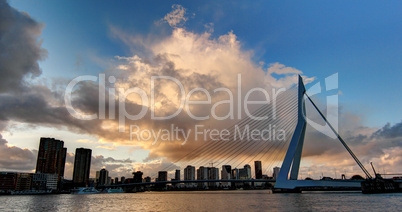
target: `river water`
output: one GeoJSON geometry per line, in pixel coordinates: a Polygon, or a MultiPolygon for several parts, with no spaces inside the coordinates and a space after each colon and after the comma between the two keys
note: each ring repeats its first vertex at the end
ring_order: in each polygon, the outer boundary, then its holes
{"type": "Polygon", "coordinates": [[[248,191],[238,190],[236,191],[197,191],[175,192],[154,192],[132,193],[99,194],[77,195],[66,194],[56,195],[34,195],[12,196],[0,196],[0,211],[222,211],[322,211],[402,211],[402,193],[364,195],[358,192],[311,192],[299,194],[273,194],[266,190],[248,191]]]}

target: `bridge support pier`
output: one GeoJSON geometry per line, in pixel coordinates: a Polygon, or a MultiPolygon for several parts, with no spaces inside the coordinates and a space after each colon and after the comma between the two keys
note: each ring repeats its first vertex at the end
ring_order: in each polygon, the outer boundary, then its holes
{"type": "MultiPolygon", "coordinates": [[[[306,91],[301,77],[299,74],[298,89],[298,122],[290,143],[275,184],[273,191],[275,193],[299,193],[303,190],[320,190],[324,189],[331,190],[353,190],[360,189],[361,187],[360,181],[352,180],[297,180],[298,176],[305,134],[307,123],[305,119],[306,115],[304,97],[306,91]]],[[[352,151],[344,144],[348,151],[352,151]]],[[[361,163],[354,157],[356,162],[361,163]]]]}

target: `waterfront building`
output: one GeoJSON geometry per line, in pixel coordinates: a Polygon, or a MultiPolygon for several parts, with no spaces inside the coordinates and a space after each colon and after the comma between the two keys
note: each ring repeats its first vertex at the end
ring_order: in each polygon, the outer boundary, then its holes
{"type": "Polygon", "coordinates": [[[114,181],[116,185],[117,184],[119,183],[119,178],[117,177],[116,176],[114,181]]]}
{"type": "Polygon", "coordinates": [[[147,182],[151,182],[151,177],[148,176],[144,178],[144,181],[147,182]]]}
{"type": "Polygon", "coordinates": [[[121,178],[121,183],[124,184],[125,182],[125,177],[123,175],[121,178]]]}
{"type": "Polygon", "coordinates": [[[101,169],[99,172],[98,184],[97,183],[98,187],[100,185],[108,185],[108,181],[109,175],[107,174],[109,174],[108,170],[104,169],[101,169]]]}
{"type": "Polygon", "coordinates": [[[59,183],[64,176],[65,162],[66,158],[67,150],[64,146],[64,142],[53,138],[40,138],[40,142],[37,161],[36,168],[36,173],[41,173],[58,174],[58,181],[59,183]]]}
{"type": "Polygon", "coordinates": [[[239,169],[235,168],[236,169],[232,169],[232,179],[240,179],[239,173],[239,169]]]}
{"type": "Polygon", "coordinates": [[[244,169],[239,169],[239,179],[248,179],[247,176],[247,169],[243,168],[244,169]]]}
{"type": "MultiPolygon", "coordinates": [[[[211,180],[218,180],[219,178],[219,168],[212,167],[208,167],[208,179],[211,180]]],[[[208,184],[210,187],[214,187],[219,185],[219,182],[210,182],[208,184]]]]}
{"type": "Polygon", "coordinates": [[[274,167],[273,170],[273,179],[275,179],[276,180],[279,174],[280,168],[278,167],[274,167]]]}
{"type": "MultiPolygon", "coordinates": [[[[208,180],[208,168],[203,166],[200,166],[197,170],[197,180],[208,180]]],[[[198,185],[198,187],[204,188],[207,187],[207,183],[205,182],[199,182],[198,185]]]]}
{"type": "Polygon", "coordinates": [[[92,154],[92,150],[90,149],[81,148],[77,148],[75,154],[74,166],[73,175],[73,183],[78,187],[83,187],[88,186],[89,182],[91,160],[92,154]]]}
{"type": "Polygon", "coordinates": [[[246,171],[246,179],[251,179],[252,178],[251,173],[251,166],[248,164],[247,163],[244,167],[244,168],[246,171]]]}
{"type": "MultiPolygon", "coordinates": [[[[222,166],[221,175],[221,179],[228,180],[226,179],[231,179],[231,166],[229,165],[224,165],[222,166]]],[[[222,182],[222,185],[226,185],[231,186],[231,183],[229,182],[222,182]]]]}
{"type": "Polygon", "coordinates": [[[195,168],[194,166],[188,165],[184,170],[184,180],[195,180],[195,168]]]}
{"type": "Polygon", "coordinates": [[[31,190],[32,180],[33,173],[17,173],[17,180],[15,189],[16,191],[20,191],[31,190]]]}
{"type": "Polygon", "coordinates": [[[180,171],[178,168],[175,172],[175,179],[176,181],[180,181],[181,177],[180,175],[180,171]]]}
{"type": "Polygon", "coordinates": [[[32,177],[32,190],[49,190],[47,189],[57,190],[58,182],[58,175],[56,174],[38,173],[34,173],[32,177]]]}
{"type": "Polygon", "coordinates": [[[143,177],[142,179],[143,173],[144,172],[138,171],[137,172],[133,172],[133,175],[134,183],[139,183],[143,182],[143,177]]]}
{"type": "Polygon", "coordinates": [[[255,174],[255,179],[262,179],[263,177],[262,170],[262,166],[261,161],[256,161],[254,162],[255,174]]]}
{"type": "Polygon", "coordinates": [[[15,190],[16,185],[17,181],[17,173],[13,172],[0,172],[0,190],[2,191],[6,191],[15,190]]]}
{"type": "MultiPolygon", "coordinates": [[[[196,175],[195,168],[194,166],[188,165],[184,170],[184,180],[195,180],[196,175]]],[[[195,186],[195,183],[186,183],[186,186],[192,187],[195,186]]]]}
{"type": "Polygon", "coordinates": [[[168,178],[167,171],[159,171],[158,174],[158,181],[167,181],[168,178]]]}

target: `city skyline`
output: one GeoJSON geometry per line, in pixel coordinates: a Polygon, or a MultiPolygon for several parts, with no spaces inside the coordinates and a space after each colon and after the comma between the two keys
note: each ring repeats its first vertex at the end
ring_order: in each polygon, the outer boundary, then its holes
{"type": "MultiPolygon", "coordinates": [[[[0,115],[0,153],[2,157],[0,171],[34,172],[39,148],[38,141],[39,137],[50,137],[62,140],[67,148],[64,177],[73,178],[75,148],[92,149],[90,178],[95,178],[96,172],[105,168],[112,177],[131,177],[133,172],[138,171],[150,176],[169,166],[171,175],[178,167],[172,163],[200,145],[193,138],[183,143],[185,131],[202,124],[204,130],[226,128],[238,120],[213,120],[212,104],[226,98],[212,92],[217,88],[228,88],[234,96],[234,119],[243,114],[238,105],[250,89],[260,86],[267,90],[284,88],[290,90],[300,73],[309,89],[320,83],[322,92],[314,96],[325,113],[335,106],[326,97],[337,94],[335,111],[339,112],[339,131],[366,167],[372,160],[381,173],[402,170],[401,145],[402,134],[401,99],[398,93],[401,88],[401,44],[400,3],[384,4],[369,2],[365,8],[354,2],[347,7],[338,2],[324,3],[317,1],[314,7],[298,3],[291,6],[283,3],[257,1],[254,5],[238,2],[213,3],[185,2],[179,5],[161,1],[157,4],[131,2],[112,4],[101,2],[94,5],[87,3],[65,2],[63,7],[50,1],[26,2],[0,0],[1,22],[17,27],[0,29],[0,36],[5,38],[1,45],[10,52],[9,58],[1,58],[0,115]],[[127,119],[124,126],[127,132],[120,132],[120,101],[110,101],[109,94],[113,89],[139,87],[151,98],[150,88],[152,74],[159,76],[172,75],[184,85],[186,92],[193,88],[205,88],[211,96],[211,105],[186,109],[175,119],[160,121],[150,118],[153,111],[157,116],[177,110],[177,96],[168,83],[155,83],[162,88],[157,92],[154,105],[150,105],[146,117],[135,121],[127,119]],[[86,114],[96,114],[99,118],[92,120],[81,120],[72,116],[65,100],[66,86],[79,76],[97,77],[93,82],[83,83],[72,89],[72,107],[86,114]],[[132,140],[128,131],[132,125],[153,133],[173,129],[169,142],[132,140]],[[107,93],[103,111],[98,96],[103,73],[107,93]],[[327,78],[337,74],[336,89],[328,90],[327,78]],[[207,120],[196,120],[187,113],[192,110],[193,114],[200,116],[211,115],[207,120]],[[114,103],[116,111],[114,120],[110,109],[114,103]],[[20,44],[25,47],[14,49],[14,44],[20,44]]],[[[337,142],[308,125],[300,172],[302,177],[338,176],[342,173],[349,175],[362,174],[352,159],[337,142]]],[[[137,112],[136,106],[146,104],[131,96],[126,106],[131,113],[137,112]]],[[[206,168],[221,156],[217,154],[203,164],[206,168]]],[[[215,112],[222,117],[227,108],[223,106],[215,112]]]]}

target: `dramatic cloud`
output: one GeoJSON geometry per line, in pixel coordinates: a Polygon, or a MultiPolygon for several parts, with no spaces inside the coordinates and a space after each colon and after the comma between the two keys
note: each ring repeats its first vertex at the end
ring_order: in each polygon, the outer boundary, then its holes
{"type": "MultiPolygon", "coordinates": [[[[130,126],[134,125],[141,129],[156,130],[170,129],[174,126],[186,131],[193,129],[195,125],[202,125],[208,129],[222,129],[238,122],[238,115],[244,117],[245,111],[241,104],[248,91],[254,88],[261,88],[269,91],[280,88],[288,89],[297,82],[299,73],[303,77],[306,84],[315,81],[314,77],[304,76],[302,71],[277,62],[273,63],[257,63],[252,59],[253,52],[243,48],[235,33],[231,31],[221,36],[211,36],[213,23],[208,25],[206,33],[195,33],[180,27],[187,21],[185,8],[175,4],[172,11],[163,18],[172,28],[172,33],[164,38],[153,39],[152,35],[144,36],[130,34],[113,26],[110,27],[112,36],[122,41],[132,53],[125,55],[117,55],[109,60],[111,67],[105,67],[106,83],[106,94],[102,95],[105,105],[105,118],[98,118],[91,120],[82,120],[74,118],[67,110],[64,100],[64,90],[70,80],[58,81],[56,88],[45,85],[25,85],[28,76],[38,76],[40,72],[37,62],[45,57],[45,52],[40,46],[38,40],[42,27],[27,15],[9,7],[5,1],[1,1],[0,40],[1,49],[6,53],[0,55],[0,71],[3,76],[0,80],[0,130],[5,130],[8,122],[13,121],[29,124],[70,130],[76,133],[94,136],[97,140],[78,140],[100,148],[112,149],[122,145],[149,150],[149,155],[144,161],[120,160],[97,155],[93,157],[91,172],[92,178],[100,168],[107,168],[113,177],[122,176],[130,177],[132,171],[141,170],[146,175],[155,175],[157,171],[166,168],[171,171],[179,167],[171,162],[176,161],[204,143],[194,141],[194,136],[184,144],[184,135],[167,142],[130,138],[130,126]],[[151,90],[151,77],[172,77],[183,85],[185,97],[192,89],[201,88],[206,90],[194,92],[190,99],[194,101],[203,101],[208,100],[205,92],[211,94],[210,104],[190,106],[170,120],[153,120],[151,115],[162,116],[172,114],[181,108],[182,94],[176,82],[166,79],[155,80],[151,90]],[[119,132],[120,114],[137,115],[144,107],[147,111],[142,119],[136,120],[123,119],[125,132],[119,132]],[[120,107],[122,94],[130,89],[142,90],[147,96],[149,101],[145,102],[135,93],[127,95],[124,107],[120,107]],[[221,104],[214,109],[214,103],[229,99],[233,101],[235,105],[221,104]],[[23,89],[17,96],[8,89],[25,87],[30,89],[23,89]],[[189,115],[189,111],[196,116],[210,116],[204,120],[196,120],[189,115]],[[226,117],[223,121],[211,116],[212,108],[218,117],[226,117]],[[232,95],[227,92],[215,92],[216,88],[226,88],[232,95]],[[238,83],[238,75],[241,75],[241,88],[238,83]],[[150,99],[153,91],[154,100],[152,105],[150,99]],[[235,110],[233,118],[227,114],[235,110]],[[111,95],[113,88],[116,95],[111,95]]],[[[372,159],[385,167],[400,166],[401,162],[401,123],[394,126],[388,125],[381,129],[371,129],[363,127],[356,117],[344,112],[340,122],[341,134],[365,164],[372,159]]],[[[309,171],[302,167],[302,172],[308,175],[318,176],[323,168],[332,166],[339,170],[351,168],[350,173],[359,171],[340,145],[322,134],[309,129],[306,135],[306,145],[303,152],[306,162],[316,162],[309,171]]],[[[78,113],[100,115],[99,108],[99,77],[97,82],[86,81],[78,83],[71,94],[72,106],[78,113]]],[[[15,167],[19,170],[28,170],[33,168],[32,164],[25,167],[18,163],[19,159],[10,161],[13,155],[4,153],[13,149],[3,140],[1,145],[2,155],[2,168],[15,167]]],[[[220,151],[213,154],[195,156],[207,165],[215,158],[225,157],[220,151]]],[[[68,153],[66,168],[66,178],[72,177],[73,155],[68,153]]],[[[15,148],[14,151],[19,151],[20,158],[29,158],[32,151],[15,148]]],[[[250,96],[250,100],[261,100],[266,97],[259,91],[250,96]]],[[[254,157],[250,151],[241,154],[236,161],[254,157]]],[[[285,151],[277,149],[278,158],[273,158],[278,162],[285,151]]],[[[295,123],[289,121],[288,127],[295,123]]],[[[251,111],[259,108],[255,106],[251,111]]]]}
{"type": "MultiPolygon", "coordinates": [[[[188,31],[178,26],[188,20],[185,16],[185,9],[179,5],[175,5],[172,12],[164,18],[174,28],[171,35],[160,40],[151,40],[135,35],[131,35],[112,27],[111,31],[115,37],[119,38],[133,51],[132,55],[115,57],[114,68],[105,71],[107,80],[110,75],[116,78],[116,83],[106,83],[106,88],[115,87],[117,91],[121,88],[125,90],[132,88],[140,88],[150,97],[151,77],[169,76],[179,81],[183,86],[186,93],[195,88],[204,88],[211,96],[211,105],[191,106],[174,118],[168,120],[156,121],[151,119],[151,111],[157,116],[162,116],[173,113],[179,109],[182,97],[176,83],[168,80],[160,80],[155,83],[154,92],[154,105],[146,105],[137,95],[129,95],[125,104],[125,109],[128,114],[138,114],[143,105],[148,109],[147,114],[140,120],[124,120],[125,133],[118,132],[120,108],[115,106],[114,114],[116,118],[112,119],[110,114],[106,112],[106,119],[80,120],[73,117],[68,113],[63,100],[63,88],[68,82],[61,82],[58,89],[51,89],[43,85],[31,85],[29,89],[18,95],[7,93],[0,95],[0,120],[5,123],[11,120],[23,123],[60,128],[66,128],[72,131],[96,136],[98,140],[93,144],[101,148],[111,148],[121,145],[129,145],[151,150],[145,162],[152,164],[162,158],[166,158],[171,161],[180,158],[202,143],[194,141],[194,136],[183,146],[183,135],[169,142],[155,141],[143,141],[135,138],[131,140],[128,132],[130,125],[136,125],[142,129],[157,130],[170,129],[172,125],[187,131],[197,124],[201,124],[207,128],[213,128],[222,129],[238,121],[236,117],[230,117],[220,121],[212,117],[211,110],[214,104],[222,100],[231,99],[234,103],[242,100],[250,89],[257,87],[270,91],[273,87],[284,87],[288,88],[297,81],[297,74],[303,74],[299,70],[276,63],[271,67],[282,71],[269,71],[252,60],[252,51],[243,50],[233,31],[213,39],[209,32],[199,34],[188,31]],[[197,116],[211,116],[205,120],[197,120],[188,115],[188,111],[197,116]],[[218,88],[226,88],[232,93],[233,97],[224,92],[214,92],[218,88]],[[237,74],[241,75],[241,85],[238,84],[237,74]],[[284,82],[282,77],[293,77],[284,82]],[[280,78],[271,77],[272,72],[280,78]],[[138,43],[144,46],[138,50],[138,43]]],[[[72,95],[72,105],[78,112],[99,115],[99,84],[86,81],[78,84],[74,89],[72,95]]],[[[231,110],[228,104],[222,104],[215,108],[216,115],[220,117],[226,117],[228,112],[237,111],[239,104],[234,104],[231,110]]],[[[116,106],[120,104],[117,92],[115,98],[105,94],[106,103],[113,102],[116,106]]],[[[191,100],[205,100],[206,96],[201,92],[196,92],[191,96],[191,100]]],[[[117,173],[131,168],[114,164],[109,167],[117,173]]],[[[266,97],[261,93],[256,93],[249,98],[255,100],[261,100],[266,97]]],[[[110,107],[106,104],[105,111],[109,111],[110,107]]],[[[240,113],[244,117],[244,110],[240,109],[240,113]]]]}
{"type": "Polygon", "coordinates": [[[18,11],[15,9],[10,7],[6,1],[7,0],[0,0],[0,47],[1,51],[0,58],[0,93],[10,91],[19,90],[27,84],[26,79],[36,77],[41,74],[41,70],[38,64],[38,60],[43,60],[47,55],[47,51],[41,47],[41,40],[38,40],[44,25],[37,22],[30,17],[27,13],[18,11]]]}

